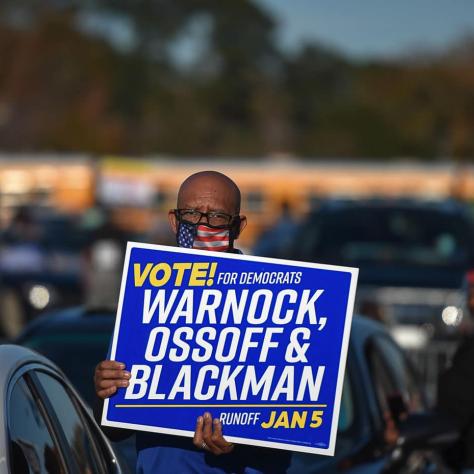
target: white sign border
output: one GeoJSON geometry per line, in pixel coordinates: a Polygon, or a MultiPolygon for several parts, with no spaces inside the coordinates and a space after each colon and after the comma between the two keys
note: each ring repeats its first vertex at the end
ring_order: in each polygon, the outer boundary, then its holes
{"type": "MultiPolygon", "coordinates": [[[[351,273],[351,279],[346,312],[339,365],[338,380],[335,397],[329,444],[328,448],[323,448],[278,442],[258,440],[229,436],[225,436],[226,440],[236,443],[249,444],[256,446],[331,456],[334,456],[340,407],[349,341],[359,268],[314,263],[237,254],[222,252],[206,251],[206,255],[232,259],[270,263],[282,265],[286,264],[303,267],[351,273]]],[[[203,251],[199,250],[128,241],[127,245],[124,266],[122,276],[120,293],[110,355],[110,360],[115,360],[119,332],[122,313],[122,309],[131,251],[135,248],[139,248],[174,253],[187,253],[202,256],[203,251]]],[[[179,435],[190,437],[194,437],[194,431],[181,430],[128,423],[112,421],[107,419],[107,415],[110,399],[106,398],[104,402],[101,424],[106,426],[151,432],[164,434],[179,435]]]]}

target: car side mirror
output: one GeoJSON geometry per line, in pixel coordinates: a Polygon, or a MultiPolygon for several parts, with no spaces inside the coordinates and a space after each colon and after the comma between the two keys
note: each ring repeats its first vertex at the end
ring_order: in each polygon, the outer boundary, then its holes
{"type": "Polygon", "coordinates": [[[400,422],[398,427],[400,435],[398,444],[410,449],[441,449],[447,447],[455,442],[460,436],[459,430],[455,422],[449,417],[438,412],[428,412],[430,413],[411,414],[403,421],[400,422]]]}
{"type": "Polygon", "coordinates": [[[395,423],[399,424],[401,420],[405,419],[408,412],[408,408],[402,396],[398,391],[394,393],[389,395],[386,399],[390,414],[395,423]]]}
{"type": "Polygon", "coordinates": [[[411,414],[398,424],[399,435],[398,440],[393,450],[389,461],[383,470],[384,474],[392,474],[399,473],[406,460],[413,451],[424,450],[440,451],[450,446],[456,442],[460,435],[459,430],[455,423],[449,417],[437,412],[428,412],[430,413],[411,414]]]}

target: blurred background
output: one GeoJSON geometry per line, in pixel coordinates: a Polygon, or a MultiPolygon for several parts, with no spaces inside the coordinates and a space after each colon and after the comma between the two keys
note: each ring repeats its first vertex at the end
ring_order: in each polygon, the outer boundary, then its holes
{"type": "MultiPolygon", "coordinates": [[[[432,402],[435,396],[437,373],[447,364],[459,340],[473,329],[462,284],[474,249],[471,209],[474,191],[474,3],[467,0],[376,1],[268,0],[137,0],[131,1],[1,0],[0,17],[0,333],[5,340],[17,337],[40,313],[79,305],[87,311],[113,314],[124,246],[128,239],[175,245],[166,220],[167,210],[175,207],[177,188],[183,179],[197,170],[216,169],[232,177],[241,188],[249,224],[238,244],[247,253],[361,267],[356,311],[385,324],[413,362],[432,402]]],[[[109,333],[105,331],[89,364],[104,357],[109,333]]],[[[31,345],[48,353],[53,343],[39,339],[31,345]]],[[[66,333],[54,341],[73,343],[66,333]]]]}

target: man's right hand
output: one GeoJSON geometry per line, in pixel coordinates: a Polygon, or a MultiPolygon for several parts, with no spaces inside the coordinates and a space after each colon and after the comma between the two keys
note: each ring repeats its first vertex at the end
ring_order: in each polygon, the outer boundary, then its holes
{"type": "Polygon", "coordinates": [[[104,399],[113,395],[117,390],[117,388],[123,388],[128,386],[131,375],[129,372],[125,371],[125,364],[116,361],[106,360],[99,363],[96,367],[94,377],[95,388],[96,394],[99,398],[104,399]]]}

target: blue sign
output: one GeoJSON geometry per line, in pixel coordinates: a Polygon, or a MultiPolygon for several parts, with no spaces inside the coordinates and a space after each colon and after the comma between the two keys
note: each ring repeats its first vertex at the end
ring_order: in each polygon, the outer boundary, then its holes
{"type": "Polygon", "coordinates": [[[128,243],[110,359],[124,362],[132,375],[129,386],[120,390],[104,404],[103,425],[192,437],[197,417],[207,411],[222,421],[225,438],[231,442],[329,455],[334,453],[340,403],[358,270],[352,268],[134,243],[128,243]]]}

